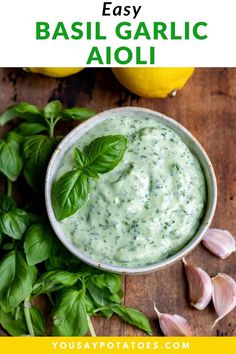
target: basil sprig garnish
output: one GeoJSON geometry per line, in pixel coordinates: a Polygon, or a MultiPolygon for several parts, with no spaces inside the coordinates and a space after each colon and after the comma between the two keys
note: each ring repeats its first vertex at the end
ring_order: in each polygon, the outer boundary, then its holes
{"type": "Polygon", "coordinates": [[[99,174],[107,173],[117,166],[123,157],[127,146],[127,138],[122,135],[110,135],[108,136],[103,136],[95,139],[87,146],[85,148],[83,152],[78,148],[75,149],[74,156],[75,168],[61,176],[54,184],[52,190],[52,203],[56,218],[62,220],[72,215],[82,207],[88,198],[89,192],[89,187],[88,178],[99,178],[99,174]]]}

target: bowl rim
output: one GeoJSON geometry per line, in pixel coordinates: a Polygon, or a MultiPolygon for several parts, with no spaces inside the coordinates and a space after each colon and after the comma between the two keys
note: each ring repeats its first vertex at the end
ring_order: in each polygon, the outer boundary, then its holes
{"type": "MultiPolygon", "coordinates": [[[[45,198],[46,208],[50,223],[55,233],[64,246],[79,259],[93,267],[120,274],[143,274],[153,272],[164,268],[176,262],[184,257],[194,249],[200,242],[203,238],[213,219],[217,202],[217,182],[213,166],[206,152],[196,138],[181,124],[177,121],[159,112],[147,108],[124,106],[125,107],[113,108],[99,113],[78,125],[69,132],[58,145],[49,162],[46,174],[45,183],[45,198]],[[79,136],[77,140],[86,132],[104,120],[109,119],[110,115],[118,116],[127,112],[138,112],[148,114],[160,119],[165,124],[174,130],[177,134],[181,132],[185,136],[197,147],[205,164],[205,168],[200,161],[205,176],[208,195],[209,191],[209,183],[212,183],[211,202],[207,204],[203,218],[196,233],[186,245],[173,255],[159,262],[139,267],[123,267],[97,261],[86,255],[75,246],[67,239],[54,214],[51,201],[51,190],[53,181],[53,177],[56,173],[54,164],[59,164],[65,153],[73,146],[72,139],[80,133],[84,128],[88,126],[87,130],[79,136]],[[208,178],[205,172],[206,166],[208,169],[208,178]]],[[[209,195],[206,200],[209,202],[209,195]]],[[[195,156],[199,159],[199,154],[195,156]]]]}

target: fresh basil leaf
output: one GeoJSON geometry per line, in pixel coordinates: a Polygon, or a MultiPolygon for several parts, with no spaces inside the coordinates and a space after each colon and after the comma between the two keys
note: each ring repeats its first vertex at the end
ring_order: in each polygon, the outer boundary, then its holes
{"type": "Polygon", "coordinates": [[[96,275],[91,278],[92,281],[97,287],[102,288],[108,288],[111,294],[115,294],[119,292],[121,289],[122,284],[121,281],[121,276],[117,274],[109,273],[105,273],[97,275],[96,275]]]}
{"type": "Polygon", "coordinates": [[[108,172],[114,168],[122,159],[124,155],[125,151],[127,147],[127,138],[122,135],[111,135],[109,136],[105,136],[97,138],[90,143],[89,145],[85,147],[84,152],[86,154],[88,161],[88,166],[96,170],[97,172],[102,174],[108,172]]]}
{"type": "Polygon", "coordinates": [[[114,305],[113,307],[112,305],[112,310],[124,321],[141,329],[150,335],[152,335],[152,331],[148,318],[141,312],[135,309],[127,307],[125,307],[121,305],[114,305]]]}
{"type": "Polygon", "coordinates": [[[53,121],[60,116],[62,109],[62,105],[60,101],[56,100],[50,102],[44,107],[43,114],[45,118],[45,119],[53,121]]]}
{"type": "Polygon", "coordinates": [[[15,130],[16,133],[21,135],[24,136],[29,136],[37,134],[48,130],[48,127],[40,123],[34,122],[24,122],[20,124],[19,124],[15,130]]]}
{"type": "Polygon", "coordinates": [[[72,289],[68,289],[63,292],[54,312],[53,321],[53,328],[52,332],[54,336],[82,336],[86,334],[88,330],[88,325],[86,308],[85,295],[83,290],[78,291],[72,289]]]}
{"type": "Polygon", "coordinates": [[[123,291],[120,289],[121,290],[116,293],[111,295],[109,298],[110,301],[115,303],[120,304],[124,295],[123,291]]]}
{"type": "Polygon", "coordinates": [[[50,138],[43,135],[37,135],[35,136],[27,137],[23,145],[23,153],[24,167],[23,172],[26,179],[28,183],[32,188],[37,190],[43,186],[45,177],[46,169],[50,158],[55,149],[58,144],[58,140],[55,138],[50,138]]]}
{"type": "Polygon", "coordinates": [[[98,179],[99,177],[99,176],[95,168],[94,168],[87,166],[88,167],[84,167],[83,171],[86,176],[91,177],[95,179],[98,179]]]}
{"type": "Polygon", "coordinates": [[[33,266],[28,266],[28,269],[32,284],[34,284],[37,278],[38,272],[38,270],[36,266],[32,265],[33,266]]]}
{"type": "Polygon", "coordinates": [[[17,319],[16,320],[15,316],[10,313],[6,313],[0,308],[0,325],[12,336],[20,336],[27,335],[28,332],[25,321],[23,310],[20,310],[17,315],[17,319]]]}
{"type": "Polygon", "coordinates": [[[8,178],[12,181],[16,181],[16,180],[20,173],[22,168],[22,160],[21,158],[19,149],[20,147],[18,143],[15,138],[10,138],[6,141],[0,138],[0,172],[1,172],[8,178]]]}
{"type": "Polygon", "coordinates": [[[39,309],[34,306],[31,306],[29,310],[33,327],[35,336],[45,336],[45,321],[44,317],[42,313],[39,309]]]}
{"type": "Polygon", "coordinates": [[[5,141],[8,143],[10,143],[18,149],[20,148],[20,146],[24,140],[24,138],[16,132],[15,131],[12,131],[8,132],[5,136],[5,141]]]}
{"type": "Polygon", "coordinates": [[[95,169],[89,166],[87,166],[88,162],[87,157],[79,148],[75,148],[74,155],[74,160],[76,164],[76,168],[83,170],[84,174],[89,177],[96,178],[96,179],[100,177],[99,176],[95,169]]]}
{"type": "Polygon", "coordinates": [[[63,288],[70,287],[71,287],[77,282],[80,277],[79,275],[75,273],[71,273],[66,271],[54,270],[55,271],[50,271],[43,274],[42,275],[33,286],[33,293],[37,295],[37,296],[43,293],[47,293],[57,291],[63,288]]]}
{"type": "Polygon", "coordinates": [[[116,294],[120,292],[121,291],[122,293],[122,280],[120,275],[111,273],[105,273],[104,275],[104,279],[107,286],[111,293],[112,294],[116,294]]]}
{"type": "Polygon", "coordinates": [[[102,273],[94,276],[90,276],[90,280],[87,285],[88,292],[95,304],[99,307],[108,307],[108,309],[102,309],[100,312],[103,316],[108,317],[112,316],[113,311],[111,307],[112,303],[117,302],[115,303],[120,304],[123,297],[123,293],[121,287],[121,280],[119,275],[112,274],[106,273],[102,273]],[[116,293],[111,294],[115,291],[116,293]]]}
{"type": "Polygon", "coordinates": [[[24,210],[16,208],[14,208],[7,212],[0,214],[0,227],[3,233],[15,239],[21,239],[27,228],[29,224],[28,214],[24,210]]]}
{"type": "Polygon", "coordinates": [[[68,172],[58,179],[54,184],[52,190],[52,203],[55,215],[58,220],[61,220],[67,217],[72,215],[83,206],[88,197],[89,192],[88,189],[88,178],[79,170],[73,170],[68,172]]]}
{"type": "Polygon", "coordinates": [[[88,108],[78,108],[74,107],[76,108],[64,109],[62,112],[62,116],[65,118],[70,118],[76,120],[85,120],[89,118],[90,118],[96,114],[94,111],[88,108]]]}
{"type": "Polygon", "coordinates": [[[99,307],[104,307],[108,305],[111,305],[111,302],[109,298],[111,294],[110,295],[110,291],[106,288],[101,288],[97,287],[92,281],[87,284],[87,288],[90,295],[96,305],[99,305],[99,307]]]}
{"type": "Polygon", "coordinates": [[[1,195],[0,198],[0,214],[3,213],[7,212],[14,208],[16,208],[16,204],[14,200],[10,197],[6,195],[1,195]]]}
{"type": "Polygon", "coordinates": [[[50,228],[45,224],[38,223],[34,223],[28,228],[25,234],[24,239],[24,248],[26,256],[27,262],[30,265],[34,265],[40,263],[50,257],[52,246],[53,248],[53,234],[50,228]]]}
{"type": "Polygon", "coordinates": [[[57,269],[64,270],[72,272],[77,272],[81,265],[82,264],[80,260],[69,252],[60,242],[55,239],[54,246],[49,259],[46,260],[44,264],[45,266],[47,271],[49,271],[57,269]]]}
{"type": "Polygon", "coordinates": [[[86,155],[78,148],[75,148],[74,155],[74,160],[76,164],[76,167],[81,168],[82,168],[86,165],[87,161],[86,155]]]}
{"type": "Polygon", "coordinates": [[[59,255],[55,252],[53,252],[50,256],[45,262],[45,266],[47,271],[50,271],[56,269],[68,269],[67,266],[67,264],[65,264],[63,257],[59,255]]]}
{"type": "Polygon", "coordinates": [[[38,107],[30,104],[28,103],[23,102],[18,104],[17,104],[10,107],[0,116],[0,126],[2,126],[13,119],[18,117],[24,119],[33,121],[38,118],[42,117],[42,114],[38,107]]]}
{"type": "Polygon", "coordinates": [[[13,310],[27,297],[31,294],[32,288],[32,273],[29,266],[26,263],[19,251],[13,250],[6,255],[0,262],[0,285],[1,283],[0,292],[0,305],[3,311],[8,313],[13,310]]]}
{"type": "Polygon", "coordinates": [[[120,135],[114,136],[106,136],[98,138],[93,141],[85,148],[85,152],[83,154],[79,149],[75,149],[75,160],[77,165],[77,169],[68,172],[59,178],[59,180],[54,183],[52,190],[52,202],[55,215],[58,220],[61,220],[72,215],[83,206],[88,197],[89,192],[88,187],[88,177],[98,178],[98,173],[104,173],[109,171],[115,167],[123,157],[127,144],[127,137],[120,135]]]}
{"type": "Polygon", "coordinates": [[[91,316],[94,312],[95,308],[96,308],[93,302],[89,296],[87,295],[85,295],[85,300],[86,312],[91,316]]]}
{"type": "MultiPolygon", "coordinates": [[[[107,301],[106,297],[102,297],[102,294],[104,290],[100,289],[99,292],[97,289],[96,293],[93,293],[94,296],[91,296],[92,299],[94,304],[94,308],[100,308],[104,306],[106,307],[104,309],[99,309],[99,314],[106,318],[110,318],[113,314],[113,311],[110,306],[111,306],[112,303],[109,301],[107,301]],[[95,300],[94,302],[94,298],[98,298],[102,299],[102,298],[104,299],[106,303],[106,305],[99,305],[95,300]]],[[[100,303],[104,303],[104,301],[100,301],[102,302],[100,303]]],[[[98,299],[97,301],[99,301],[98,299]]]]}
{"type": "Polygon", "coordinates": [[[18,114],[14,111],[15,110],[10,108],[8,109],[0,115],[0,126],[4,126],[4,125],[18,116],[18,114]]]}

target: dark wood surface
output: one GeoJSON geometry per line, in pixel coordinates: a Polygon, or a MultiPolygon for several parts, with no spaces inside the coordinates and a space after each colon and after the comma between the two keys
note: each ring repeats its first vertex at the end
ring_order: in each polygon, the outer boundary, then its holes
{"type": "MultiPolygon", "coordinates": [[[[16,102],[25,101],[42,106],[52,99],[61,99],[65,106],[88,106],[99,112],[113,107],[124,106],[136,106],[154,109],[172,117],[181,123],[193,133],[207,151],[215,168],[218,182],[219,193],[217,209],[213,223],[215,227],[226,228],[236,235],[236,69],[197,69],[185,88],[173,98],[168,98],[163,100],[139,98],[131,94],[119,85],[109,69],[87,69],[76,75],[63,79],[54,79],[26,73],[19,69],[0,69],[0,112],[16,102]]],[[[153,307],[154,301],[162,312],[182,314],[195,326],[197,335],[223,335],[232,336],[236,335],[236,312],[234,311],[224,319],[212,330],[209,330],[215,318],[212,306],[201,312],[190,307],[186,297],[186,284],[182,263],[179,262],[163,270],[148,275],[136,276],[128,276],[124,278],[125,300],[126,305],[135,307],[145,312],[150,317],[156,336],[161,333],[159,329],[153,307]]],[[[236,278],[236,258],[235,254],[223,261],[216,258],[199,245],[188,257],[188,261],[204,268],[212,276],[219,272],[225,272],[236,278]]],[[[98,335],[143,335],[143,332],[123,323],[115,317],[109,320],[97,318],[92,320],[98,335]]]]}

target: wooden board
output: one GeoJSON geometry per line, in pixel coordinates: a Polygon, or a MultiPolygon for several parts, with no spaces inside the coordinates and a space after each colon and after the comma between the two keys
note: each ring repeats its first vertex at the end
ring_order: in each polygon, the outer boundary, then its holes
{"type": "MultiPolygon", "coordinates": [[[[236,69],[198,69],[185,88],[174,98],[169,98],[164,100],[139,98],[122,88],[116,80],[109,69],[86,69],[77,75],[63,79],[54,79],[28,74],[20,69],[0,69],[0,113],[10,105],[22,101],[26,101],[42,106],[52,99],[59,99],[67,106],[88,106],[99,112],[116,106],[136,106],[154,109],[172,117],[181,123],[192,132],[205,148],[211,159],[216,171],[219,191],[218,205],[213,224],[215,227],[226,228],[236,235],[236,69]]],[[[142,310],[150,317],[156,336],[161,334],[157,324],[156,316],[153,309],[154,301],[162,312],[177,313],[185,316],[194,325],[198,336],[215,335],[236,335],[236,329],[235,312],[231,313],[210,332],[210,328],[215,318],[212,306],[202,312],[192,309],[186,299],[186,285],[182,262],[178,263],[158,272],[141,276],[127,276],[124,281],[125,295],[125,304],[142,310]]],[[[236,278],[236,258],[235,254],[223,261],[208,253],[200,244],[188,257],[188,260],[195,264],[203,267],[213,276],[218,272],[225,272],[236,278]]],[[[93,320],[97,335],[129,335],[142,335],[144,333],[125,324],[114,317],[111,321],[98,318],[93,320]]]]}

